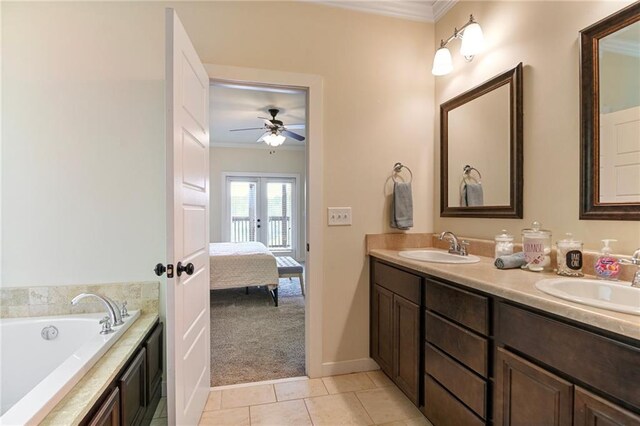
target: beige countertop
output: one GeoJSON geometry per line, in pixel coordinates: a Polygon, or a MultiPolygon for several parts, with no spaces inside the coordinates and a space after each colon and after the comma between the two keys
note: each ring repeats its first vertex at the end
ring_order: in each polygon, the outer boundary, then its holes
{"type": "Polygon", "coordinates": [[[40,425],[77,425],[88,413],[120,371],[158,319],[158,315],[154,313],[143,313],[106,353],[72,389],[64,398],[48,415],[40,425]]]}
{"type": "Polygon", "coordinates": [[[370,256],[420,272],[461,284],[468,287],[509,300],[621,335],[640,340],[640,317],[629,314],[615,312],[570,302],[544,293],[535,287],[536,281],[546,278],[557,278],[556,273],[535,273],[518,269],[500,270],[494,267],[492,258],[482,257],[479,263],[471,264],[440,264],[423,262],[400,257],[398,250],[378,249],[373,249],[368,252],[370,256]]]}

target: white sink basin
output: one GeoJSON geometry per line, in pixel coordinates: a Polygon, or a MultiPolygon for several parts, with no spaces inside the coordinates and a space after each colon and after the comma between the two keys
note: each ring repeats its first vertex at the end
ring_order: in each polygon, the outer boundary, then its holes
{"type": "Polygon", "coordinates": [[[634,288],[628,283],[601,280],[578,278],[555,278],[553,279],[544,279],[537,282],[536,287],[540,290],[553,296],[578,303],[614,311],[636,315],[640,315],[640,288],[634,288]]]}
{"type": "Polygon", "coordinates": [[[399,256],[415,260],[436,263],[461,264],[467,264],[476,263],[480,261],[478,257],[471,255],[463,256],[449,253],[445,251],[433,249],[426,249],[422,250],[399,251],[399,256]]]}

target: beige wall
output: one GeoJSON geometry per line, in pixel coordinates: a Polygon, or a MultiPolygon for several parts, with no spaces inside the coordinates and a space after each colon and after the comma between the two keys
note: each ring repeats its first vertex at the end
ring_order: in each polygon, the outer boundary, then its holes
{"type": "MultiPolygon", "coordinates": [[[[306,176],[305,172],[306,158],[306,152],[302,149],[278,149],[272,150],[264,148],[241,148],[213,147],[210,151],[210,180],[211,184],[210,199],[210,242],[223,242],[221,230],[224,204],[222,199],[224,182],[222,178],[222,172],[274,173],[297,174],[299,178],[297,220],[299,232],[298,237],[298,248],[304,247],[304,201],[303,196],[306,176]]],[[[304,257],[304,251],[300,251],[300,255],[304,257]]]]}
{"type": "MultiPolygon", "coordinates": [[[[448,37],[455,27],[467,22],[470,12],[481,23],[485,37],[485,51],[467,64],[458,52],[460,41],[453,41],[454,71],[449,75],[436,78],[436,106],[516,65],[521,60],[524,64],[524,220],[440,218],[438,208],[434,208],[434,226],[437,231],[448,230],[473,237],[490,238],[505,228],[519,235],[522,228],[537,220],[554,233],[554,241],[569,231],[584,240],[586,249],[598,249],[602,238],[614,238],[620,241],[613,246],[616,252],[629,254],[640,245],[640,223],[636,221],[578,221],[579,177],[579,31],[631,2],[465,2],[458,2],[436,25],[436,39],[448,37]]],[[[434,206],[439,206],[439,159],[435,172],[434,206]]],[[[435,129],[436,140],[439,140],[439,129],[435,129]]]]}
{"type": "MultiPolygon", "coordinates": [[[[164,258],[164,113],[163,109],[164,5],[156,3],[2,3],[3,86],[12,90],[3,92],[3,266],[3,285],[101,282],[117,280],[152,279],[151,266],[164,258]],[[84,265],[77,272],[69,265],[84,265]]],[[[325,228],[324,278],[323,289],[323,362],[342,361],[368,357],[368,272],[364,246],[364,234],[389,231],[388,196],[390,168],[399,160],[414,170],[414,232],[431,232],[433,223],[433,163],[434,80],[429,71],[434,50],[433,25],[298,2],[179,2],[175,6],[203,62],[321,75],[324,79],[324,206],[353,206],[353,226],[325,228]]]]}

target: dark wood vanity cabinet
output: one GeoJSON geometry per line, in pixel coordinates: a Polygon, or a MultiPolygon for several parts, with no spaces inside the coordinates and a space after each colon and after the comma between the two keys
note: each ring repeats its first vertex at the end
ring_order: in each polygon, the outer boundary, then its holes
{"type": "Polygon", "coordinates": [[[421,273],[399,268],[371,257],[371,356],[435,426],[482,425],[506,425],[640,426],[640,342],[578,323],[421,273]]]}
{"type": "Polygon", "coordinates": [[[421,316],[420,306],[422,279],[418,276],[411,274],[381,263],[375,262],[372,266],[372,275],[370,317],[370,355],[379,364],[381,368],[407,396],[414,404],[418,405],[420,394],[421,316]]]}
{"type": "Polygon", "coordinates": [[[157,322],[136,349],[103,396],[80,424],[94,426],[134,426],[150,424],[155,410],[159,402],[161,391],[163,336],[163,327],[161,323],[157,322]]]}

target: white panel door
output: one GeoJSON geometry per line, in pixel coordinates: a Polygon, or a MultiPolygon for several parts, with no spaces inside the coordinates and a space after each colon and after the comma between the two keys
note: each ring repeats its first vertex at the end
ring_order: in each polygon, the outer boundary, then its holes
{"type": "Polygon", "coordinates": [[[197,425],[209,394],[210,382],[210,344],[208,227],[209,221],[209,143],[208,125],[209,83],[207,74],[180,21],[173,9],[166,9],[166,59],[168,206],[168,261],[175,266],[174,277],[167,280],[167,399],[169,423],[179,425],[197,425]],[[179,262],[184,265],[193,264],[193,271],[179,272],[179,262]]]}
{"type": "Polygon", "coordinates": [[[600,127],[601,131],[600,144],[600,203],[635,203],[640,202],[640,107],[634,107],[628,109],[600,115],[600,127]]]}

